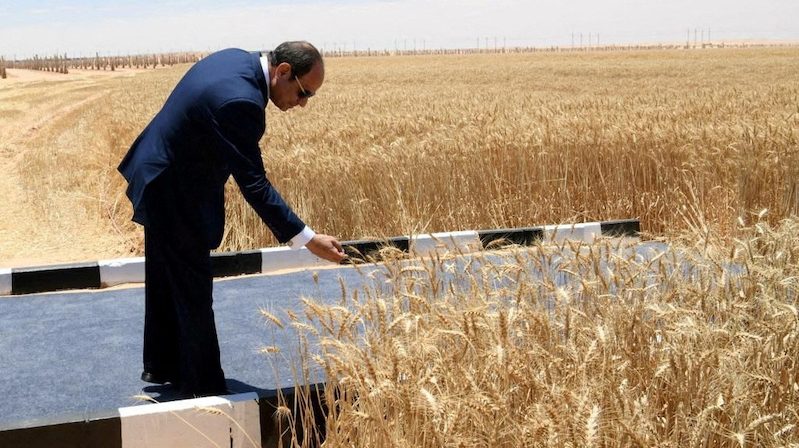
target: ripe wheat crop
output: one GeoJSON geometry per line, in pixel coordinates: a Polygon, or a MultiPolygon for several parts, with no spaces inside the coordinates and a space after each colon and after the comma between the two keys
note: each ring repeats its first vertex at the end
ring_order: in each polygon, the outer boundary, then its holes
{"type": "MultiPolygon", "coordinates": [[[[337,404],[326,418],[328,446],[787,446],[797,443],[797,290],[799,185],[799,51],[794,48],[773,49],[513,54],[354,58],[328,59],[326,84],[306,109],[283,114],[270,106],[263,155],[270,179],[312,228],[345,238],[637,217],[650,234],[671,236],[672,249],[652,263],[635,259],[606,241],[591,247],[542,248],[518,252],[508,262],[459,271],[440,259],[386,266],[394,289],[342,293],[342,304],[330,308],[308,301],[308,318],[292,317],[292,328],[321,341],[322,353],[305,361],[319,366],[331,380],[329,402],[337,404]],[[572,281],[565,287],[535,276],[548,268],[572,281]],[[758,223],[739,226],[739,217],[766,208],[758,223]],[[472,286],[457,289],[446,275],[472,286]]],[[[6,205],[0,212],[0,259],[5,263],[43,253],[67,261],[142,252],[141,230],[129,222],[131,212],[116,167],[124,152],[157,110],[188,66],[178,66],[140,74],[89,77],[59,76],[58,80],[0,85],[0,181],[6,205]]],[[[228,230],[221,249],[253,248],[275,243],[232,184],[227,193],[228,230]]],[[[283,406],[279,414],[286,418],[296,411],[283,406]]]]}
{"type": "MultiPolygon", "coordinates": [[[[623,242],[571,243],[510,251],[503,259],[475,256],[459,261],[444,257],[388,265],[385,271],[377,270],[375,285],[342,293],[340,301],[333,305],[306,300],[306,312],[285,317],[300,334],[302,367],[297,368],[300,383],[320,381],[308,373],[321,368],[328,383],[323,397],[329,408],[322,421],[308,412],[310,402],[284,417],[302,419],[304,428],[314,428],[313,421],[325,427],[328,447],[370,446],[471,447],[654,446],[773,447],[799,444],[799,312],[796,307],[799,290],[799,222],[790,219],[773,228],[762,222],[740,229],[742,240],[724,244],[707,232],[688,233],[663,251],[643,258],[623,242]]],[[[294,437],[299,446],[308,446],[315,433],[294,437]]],[[[301,386],[297,395],[308,394],[301,386]]]]}
{"type": "MultiPolygon", "coordinates": [[[[695,207],[723,233],[730,234],[739,215],[766,208],[773,223],[799,211],[799,113],[798,50],[794,48],[769,49],[460,55],[328,59],[326,83],[307,108],[284,113],[268,107],[268,133],[262,142],[264,162],[271,180],[310,226],[346,239],[427,232],[639,217],[645,230],[658,234],[682,230],[685,207],[695,207]]],[[[53,115],[18,142],[4,144],[10,153],[23,155],[14,166],[32,215],[27,221],[47,230],[24,238],[41,247],[59,246],[88,234],[106,256],[142,252],[140,232],[129,220],[131,213],[116,165],[132,141],[156,112],[187,67],[183,65],[124,77],[97,77],[92,82],[61,77],[57,81],[3,89],[1,115],[24,117],[28,110],[46,110],[53,115]],[[69,227],[69,238],[58,240],[53,228],[69,227]]],[[[228,229],[221,250],[262,247],[276,242],[232,184],[227,192],[228,229]]]]}

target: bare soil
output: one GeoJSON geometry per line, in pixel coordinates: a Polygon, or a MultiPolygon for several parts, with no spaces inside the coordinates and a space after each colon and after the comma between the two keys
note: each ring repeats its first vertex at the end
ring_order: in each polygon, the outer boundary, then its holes
{"type": "Polygon", "coordinates": [[[107,92],[104,83],[114,78],[135,76],[140,70],[95,71],[73,70],[68,75],[28,70],[8,69],[8,78],[0,80],[0,174],[0,235],[0,267],[15,267],[57,263],[94,260],[105,255],[113,255],[118,236],[112,235],[103,236],[93,232],[83,236],[72,234],[68,235],[42,220],[36,209],[32,192],[25,188],[23,166],[36,150],[36,142],[62,117],[90,106],[107,92]]]}

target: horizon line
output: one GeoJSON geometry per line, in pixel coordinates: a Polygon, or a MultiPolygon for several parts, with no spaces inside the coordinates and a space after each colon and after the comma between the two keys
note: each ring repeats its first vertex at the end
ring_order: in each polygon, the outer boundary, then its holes
{"type": "MultiPolygon", "coordinates": [[[[746,45],[767,47],[794,46],[799,45],[799,39],[736,38],[738,39],[726,39],[698,41],[690,40],[649,41],[618,43],[592,43],[580,45],[508,45],[464,46],[421,48],[416,47],[412,48],[386,48],[346,49],[346,44],[341,48],[334,47],[330,49],[322,46],[317,46],[322,56],[357,55],[366,56],[370,53],[405,55],[417,54],[421,55],[447,51],[461,51],[497,53],[512,50],[550,50],[554,49],[567,50],[634,48],[656,48],[660,46],[666,46],[694,49],[705,46],[746,45]]],[[[181,55],[194,53],[207,54],[223,49],[222,47],[214,49],[185,49],[155,52],[123,53],[115,53],[95,51],[93,55],[85,55],[81,53],[77,56],[70,57],[67,51],[63,53],[67,60],[94,58],[113,58],[170,55],[181,55]]],[[[62,52],[56,51],[51,53],[35,53],[27,58],[17,59],[15,54],[11,59],[7,54],[0,54],[0,58],[8,62],[22,62],[31,60],[36,58],[45,59],[62,56],[62,52]]],[[[265,48],[252,50],[264,50],[265,48]]]]}

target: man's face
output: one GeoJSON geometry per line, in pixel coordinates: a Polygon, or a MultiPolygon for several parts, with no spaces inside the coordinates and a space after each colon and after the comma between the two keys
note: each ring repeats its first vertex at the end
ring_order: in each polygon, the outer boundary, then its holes
{"type": "Polygon", "coordinates": [[[275,69],[270,81],[270,99],[277,107],[283,111],[290,109],[298,105],[302,107],[306,105],[309,98],[315,95],[318,89],[322,86],[324,79],[324,70],[322,64],[316,63],[309,72],[304,75],[299,77],[295,77],[291,65],[287,63],[281,63],[275,69]]]}

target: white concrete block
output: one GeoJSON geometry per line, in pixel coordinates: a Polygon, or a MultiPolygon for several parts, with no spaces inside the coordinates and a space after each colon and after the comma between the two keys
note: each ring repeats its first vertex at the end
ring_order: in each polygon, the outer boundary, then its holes
{"type": "Polygon", "coordinates": [[[561,242],[565,240],[583,240],[583,229],[575,225],[570,224],[566,225],[547,225],[543,227],[544,230],[543,243],[554,242],[561,242]]]}
{"type": "Polygon", "coordinates": [[[261,249],[262,257],[262,273],[268,273],[280,270],[289,269],[310,268],[330,265],[330,262],[321,259],[312,254],[308,249],[304,248],[297,250],[293,250],[287,247],[278,247],[274,248],[267,248],[261,249]]]}
{"type": "Polygon", "coordinates": [[[579,224],[583,230],[583,241],[590,243],[596,239],[602,237],[601,228],[601,222],[590,222],[586,223],[579,224]]]}
{"type": "Polygon", "coordinates": [[[120,408],[122,445],[125,448],[171,448],[209,446],[218,446],[242,448],[256,446],[260,446],[260,416],[256,392],[222,397],[210,397],[120,408]]]}
{"type": "Polygon", "coordinates": [[[582,241],[589,243],[602,236],[600,222],[591,222],[587,223],[570,224],[558,225],[550,225],[544,226],[544,242],[561,242],[565,240],[582,241]]]}
{"type": "Polygon", "coordinates": [[[446,232],[427,234],[421,234],[416,236],[412,236],[410,240],[410,252],[415,256],[428,256],[437,253],[441,255],[448,254],[469,253],[480,250],[482,247],[477,231],[459,231],[457,232],[446,232]]]}
{"type": "Polygon", "coordinates": [[[7,295],[12,293],[12,270],[9,268],[0,269],[0,295],[7,295]]]}
{"type": "Polygon", "coordinates": [[[105,260],[98,261],[100,272],[100,279],[103,287],[112,286],[127,283],[141,283],[145,281],[145,261],[144,257],[136,257],[134,258],[125,258],[105,260]]]}

